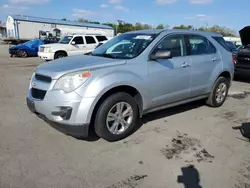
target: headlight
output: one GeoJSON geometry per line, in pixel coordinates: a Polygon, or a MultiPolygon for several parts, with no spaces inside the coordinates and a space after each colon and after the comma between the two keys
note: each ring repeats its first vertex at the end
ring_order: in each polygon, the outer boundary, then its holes
{"type": "Polygon", "coordinates": [[[55,85],[54,85],[53,89],[58,89],[62,90],[67,93],[73,91],[79,87],[84,83],[85,83],[90,76],[91,75],[90,71],[84,71],[82,72],[78,72],[67,74],[59,78],[55,85]]]}
{"type": "Polygon", "coordinates": [[[31,77],[29,87],[30,89],[32,87],[32,83],[34,79],[35,73],[35,71],[34,71],[31,77]]]}
{"type": "Polygon", "coordinates": [[[44,52],[49,53],[51,52],[51,47],[46,47],[44,50],[44,52]]]}

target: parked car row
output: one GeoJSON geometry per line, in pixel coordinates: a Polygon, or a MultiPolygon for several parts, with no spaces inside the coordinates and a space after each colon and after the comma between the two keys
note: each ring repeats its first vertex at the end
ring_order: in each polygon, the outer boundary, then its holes
{"type": "Polygon", "coordinates": [[[14,46],[10,47],[9,49],[9,53],[11,57],[15,56],[16,57],[24,57],[33,56],[37,56],[38,50],[40,45],[47,44],[55,43],[59,41],[57,40],[47,38],[49,39],[34,39],[24,43],[14,46]]]}
{"type": "Polygon", "coordinates": [[[59,40],[45,39],[37,39],[31,40],[25,43],[14,46],[9,48],[9,52],[11,56],[23,57],[34,56],[38,56],[42,59],[47,60],[51,60],[61,58],[67,56],[77,55],[84,54],[88,53],[94,50],[100,43],[102,44],[108,40],[106,36],[100,35],[73,35],[69,36],[65,36],[61,39],[58,41],[59,40]]]}
{"type": "Polygon", "coordinates": [[[61,58],[68,56],[79,55],[88,53],[94,50],[99,43],[103,42],[108,40],[106,36],[100,35],[93,35],[87,34],[89,35],[74,35],[64,36],[58,43],[54,44],[41,45],[39,49],[38,56],[42,59],[47,60],[51,60],[61,58]]]}
{"type": "MultiPolygon", "coordinates": [[[[232,53],[222,35],[214,33],[188,30],[179,31],[173,30],[149,30],[147,31],[135,31],[122,34],[106,42],[87,55],[69,57],[55,60],[49,63],[42,64],[37,67],[31,78],[27,100],[27,105],[30,111],[42,118],[57,123],[71,135],[77,137],[87,137],[91,128],[99,136],[108,141],[119,141],[132,133],[141,117],[145,114],[197,100],[205,99],[207,105],[213,107],[221,107],[225,101],[233,79],[235,62],[232,53]]],[[[87,43],[86,36],[69,36],[60,42],[73,47],[79,41],[87,43]]],[[[50,49],[46,50],[47,46],[42,50],[52,54],[51,60],[56,53],[54,46],[62,44],[52,44],[50,49]]]]}
{"type": "Polygon", "coordinates": [[[235,77],[236,77],[240,75],[247,75],[249,78],[250,74],[250,26],[248,26],[239,31],[240,37],[242,42],[242,46],[241,49],[238,50],[236,58],[235,71],[235,77]]]}

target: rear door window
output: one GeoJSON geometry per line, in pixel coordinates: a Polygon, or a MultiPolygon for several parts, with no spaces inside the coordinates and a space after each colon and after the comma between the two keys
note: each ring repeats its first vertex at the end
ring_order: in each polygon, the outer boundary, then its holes
{"type": "Polygon", "coordinates": [[[108,39],[104,36],[96,36],[96,39],[100,42],[107,40],[108,39]]]}
{"type": "Polygon", "coordinates": [[[218,42],[223,48],[230,52],[232,51],[230,49],[223,37],[217,37],[213,36],[212,38],[218,42]]]}
{"type": "Polygon", "coordinates": [[[89,36],[85,36],[86,42],[88,44],[95,44],[96,42],[94,38],[95,37],[89,36]]]}
{"type": "Polygon", "coordinates": [[[76,37],[72,40],[76,43],[74,44],[84,44],[83,37],[79,36],[76,37]]]}
{"type": "Polygon", "coordinates": [[[211,54],[216,53],[216,49],[212,43],[206,38],[202,36],[196,35],[189,35],[188,37],[189,47],[189,51],[190,55],[198,55],[211,54]]]}

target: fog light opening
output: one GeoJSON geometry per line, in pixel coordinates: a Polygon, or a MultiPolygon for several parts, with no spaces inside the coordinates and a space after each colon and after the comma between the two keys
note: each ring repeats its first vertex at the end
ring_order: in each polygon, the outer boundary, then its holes
{"type": "Polygon", "coordinates": [[[60,111],[53,111],[51,114],[54,116],[58,116],[62,118],[64,120],[69,120],[71,116],[72,112],[72,108],[70,107],[60,107],[60,111]]]}

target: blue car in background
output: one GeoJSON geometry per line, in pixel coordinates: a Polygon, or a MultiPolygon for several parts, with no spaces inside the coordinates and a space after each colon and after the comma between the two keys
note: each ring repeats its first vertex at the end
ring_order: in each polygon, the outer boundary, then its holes
{"type": "Polygon", "coordinates": [[[59,41],[55,39],[34,39],[26,42],[25,43],[10,47],[9,49],[9,53],[11,57],[13,56],[20,57],[37,56],[38,50],[39,50],[39,46],[45,44],[56,43],[59,41]]]}

